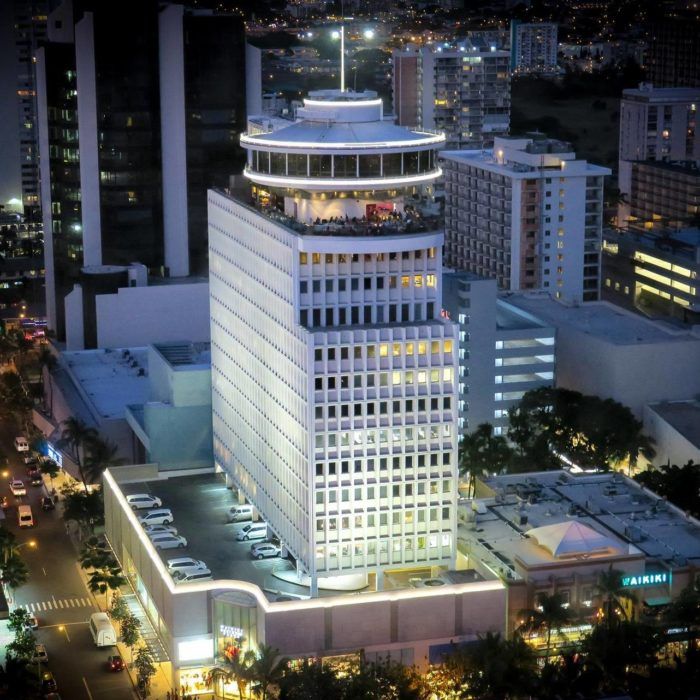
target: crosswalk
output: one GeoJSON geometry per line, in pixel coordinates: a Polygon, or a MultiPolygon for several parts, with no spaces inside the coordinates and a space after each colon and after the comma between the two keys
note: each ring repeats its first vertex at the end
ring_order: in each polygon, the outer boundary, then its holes
{"type": "Polygon", "coordinates": [[[35,613],[54,610],[77,608],[94,607],[92,602],[88,598],[80,597],[55,599],[44,601],[23,604],[18,606],[26,610],[31,613],[35,613]]]}

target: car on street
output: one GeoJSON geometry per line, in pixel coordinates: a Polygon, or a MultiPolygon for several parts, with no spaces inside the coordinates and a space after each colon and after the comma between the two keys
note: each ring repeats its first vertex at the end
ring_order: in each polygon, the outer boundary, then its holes
{"type": "Polygon", "coordinates": [[[163,549],[184,548],[188,545],[186,538],[170,534],[163,534],[159,535],[155,535],[150,539],[156,549],[163,549]]]}
{"type": "Polygon", "coordinates": [[[147,494],[131,494],[126,497],[127,502],[133,510],[143,509],[158,508],[162,507],[162,502],[160,498],[147,494]]]}
{"type": "Polygon", "coordinates": [[[35,664],[38,663],[48,663],[48,656],[45,645],[38,643],[36,643],[34,653],[32,657],[31,662],[35,664]]]}
{"type": "Polygon", "coordinates": [[[31,466],[35,466],[38,462],[37,456],[32,453],[28,452],[23,455],[23,461],[25,465],[31,466]]]}
{"type": "Polygon", "coordinates": [[[10,483],[10,489],[12,493],[15,497],[20,496],[26,496],[26,489],[23,481],[19,480],[12,480],[10,483]]]}
{"type": "Polygon", "coordinates": [[[38,621],[36,617],[32,614],[30,614],[26,621],[26,625],[27,629],[37,630],[38,626],[38,621]]]}
{"type": "Polygon", "coordinates": [[[281,548],[273,543],[266,540],[265,542],[253,543],[250,548],[250,552],[252,557],[259,560],[266,558],[276,557],[280,556],[281,548]]]}
{"type": "Polygon", "coordinates": [[[17,436],[14,440],[14,445],[17,452],[29,452],[29,444],[25,436],[17,436]]]}
{"type": "Polygon", "coordinates": [[[170,534],[177,535],[177,530],[175,527],[166,525],[158,524],[152,525],[145,525],[144,528],[145,533],[150,537],[150,536],[158,534],[170,534]]]}
{"type": "Polygon", "coordinates": [[[189,573],[195,571],[200,571],[205,570],[208,568],[205,562],[189,557],[171,558],[167,560],[167,569],[170,574],[173,575],[177,572],[182,572],[189,573]]]}
{"type": "Polygon", "coordinates": [[[41,681],[41,688],[43,693],[46,694],[57,690],[57,685],[53,675],[49,670],[42,672],[41,681]]]}
{"type": "Polygon", "coordinates": [[[112,655],[107,657],[107,669],[110,671],[115,672],[124,671],[124,663],[122,657],[118,655],[112,655]]]}
{"type": "Polygon", "coordinates": [[[55,509],[55,504],[52,497],[47,496],[43,496],[41,499],[41,508],[46,511],[55,509]]]}
{"type": "Polygon", "coordinates": [[[31,485],[34,486],[39,486],[43,485],[43,478],[40,472],[35,472],[31,477],[31,485]]]}

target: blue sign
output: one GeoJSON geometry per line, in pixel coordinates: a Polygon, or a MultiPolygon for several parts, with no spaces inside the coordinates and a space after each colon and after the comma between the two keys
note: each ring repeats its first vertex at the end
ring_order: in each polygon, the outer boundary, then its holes
{"type": "Polygon", "coordinates": [[[621,582],[622,587],[629,588],[646,587],[650,586],[670,584],[671,580],[671,572],[657,572],[655,573],[641,574],[635,575],[623,576],[621,582]]]}
{"type": "Polygon", "coordinates": [[[61,452],[56,449],[51,443],[47,442],[47,457],[57,463],[61,467],[63,467],[63,461],[61,452]]]}

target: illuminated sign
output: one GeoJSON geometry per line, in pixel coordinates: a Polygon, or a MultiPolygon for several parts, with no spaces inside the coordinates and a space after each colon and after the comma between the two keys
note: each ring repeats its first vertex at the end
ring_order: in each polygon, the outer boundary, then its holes
{"type": "Polygon", "coordinates": [[[52,460],[61,467],[63,467],[63,461],[62,454],[55,448],[54,448],[52,444],[47,442],[47,451],[46,453],[48,458],[52,460]]]}
{"type": "Polygon", "coordinates": [[[670,584],[671,578],[670,572],[659,572],[653,573],[627,576],[623,576],[621,580],[621,585],[626,588],[639,587],[645,587],[657,585],[670,584]]]}
{"type": "Polygon", "coordinates": [[[201,638],[195,640],[178,642],[178,657],[179,661],[183,661],[200,660],[212,658],[214,654],[214,646],[213,639],[201,638]]]}
{"type": "Polygon", "coordinates": [[[220,632],[221,636],[225,637],[236,638],[240,638],[244,636],[244,631],[242,628],[238,627],[221,624],[220,627],[220,632]]]}

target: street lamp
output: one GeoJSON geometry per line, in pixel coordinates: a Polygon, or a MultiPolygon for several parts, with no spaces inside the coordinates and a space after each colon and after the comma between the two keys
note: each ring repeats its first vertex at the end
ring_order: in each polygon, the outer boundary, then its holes
{"type": "Polygon", "coordinates": [[[375,33],[373,29],[368,28],[364,30],[363,35],[365,39],[373,39],[375,35],[375,33]]]}

